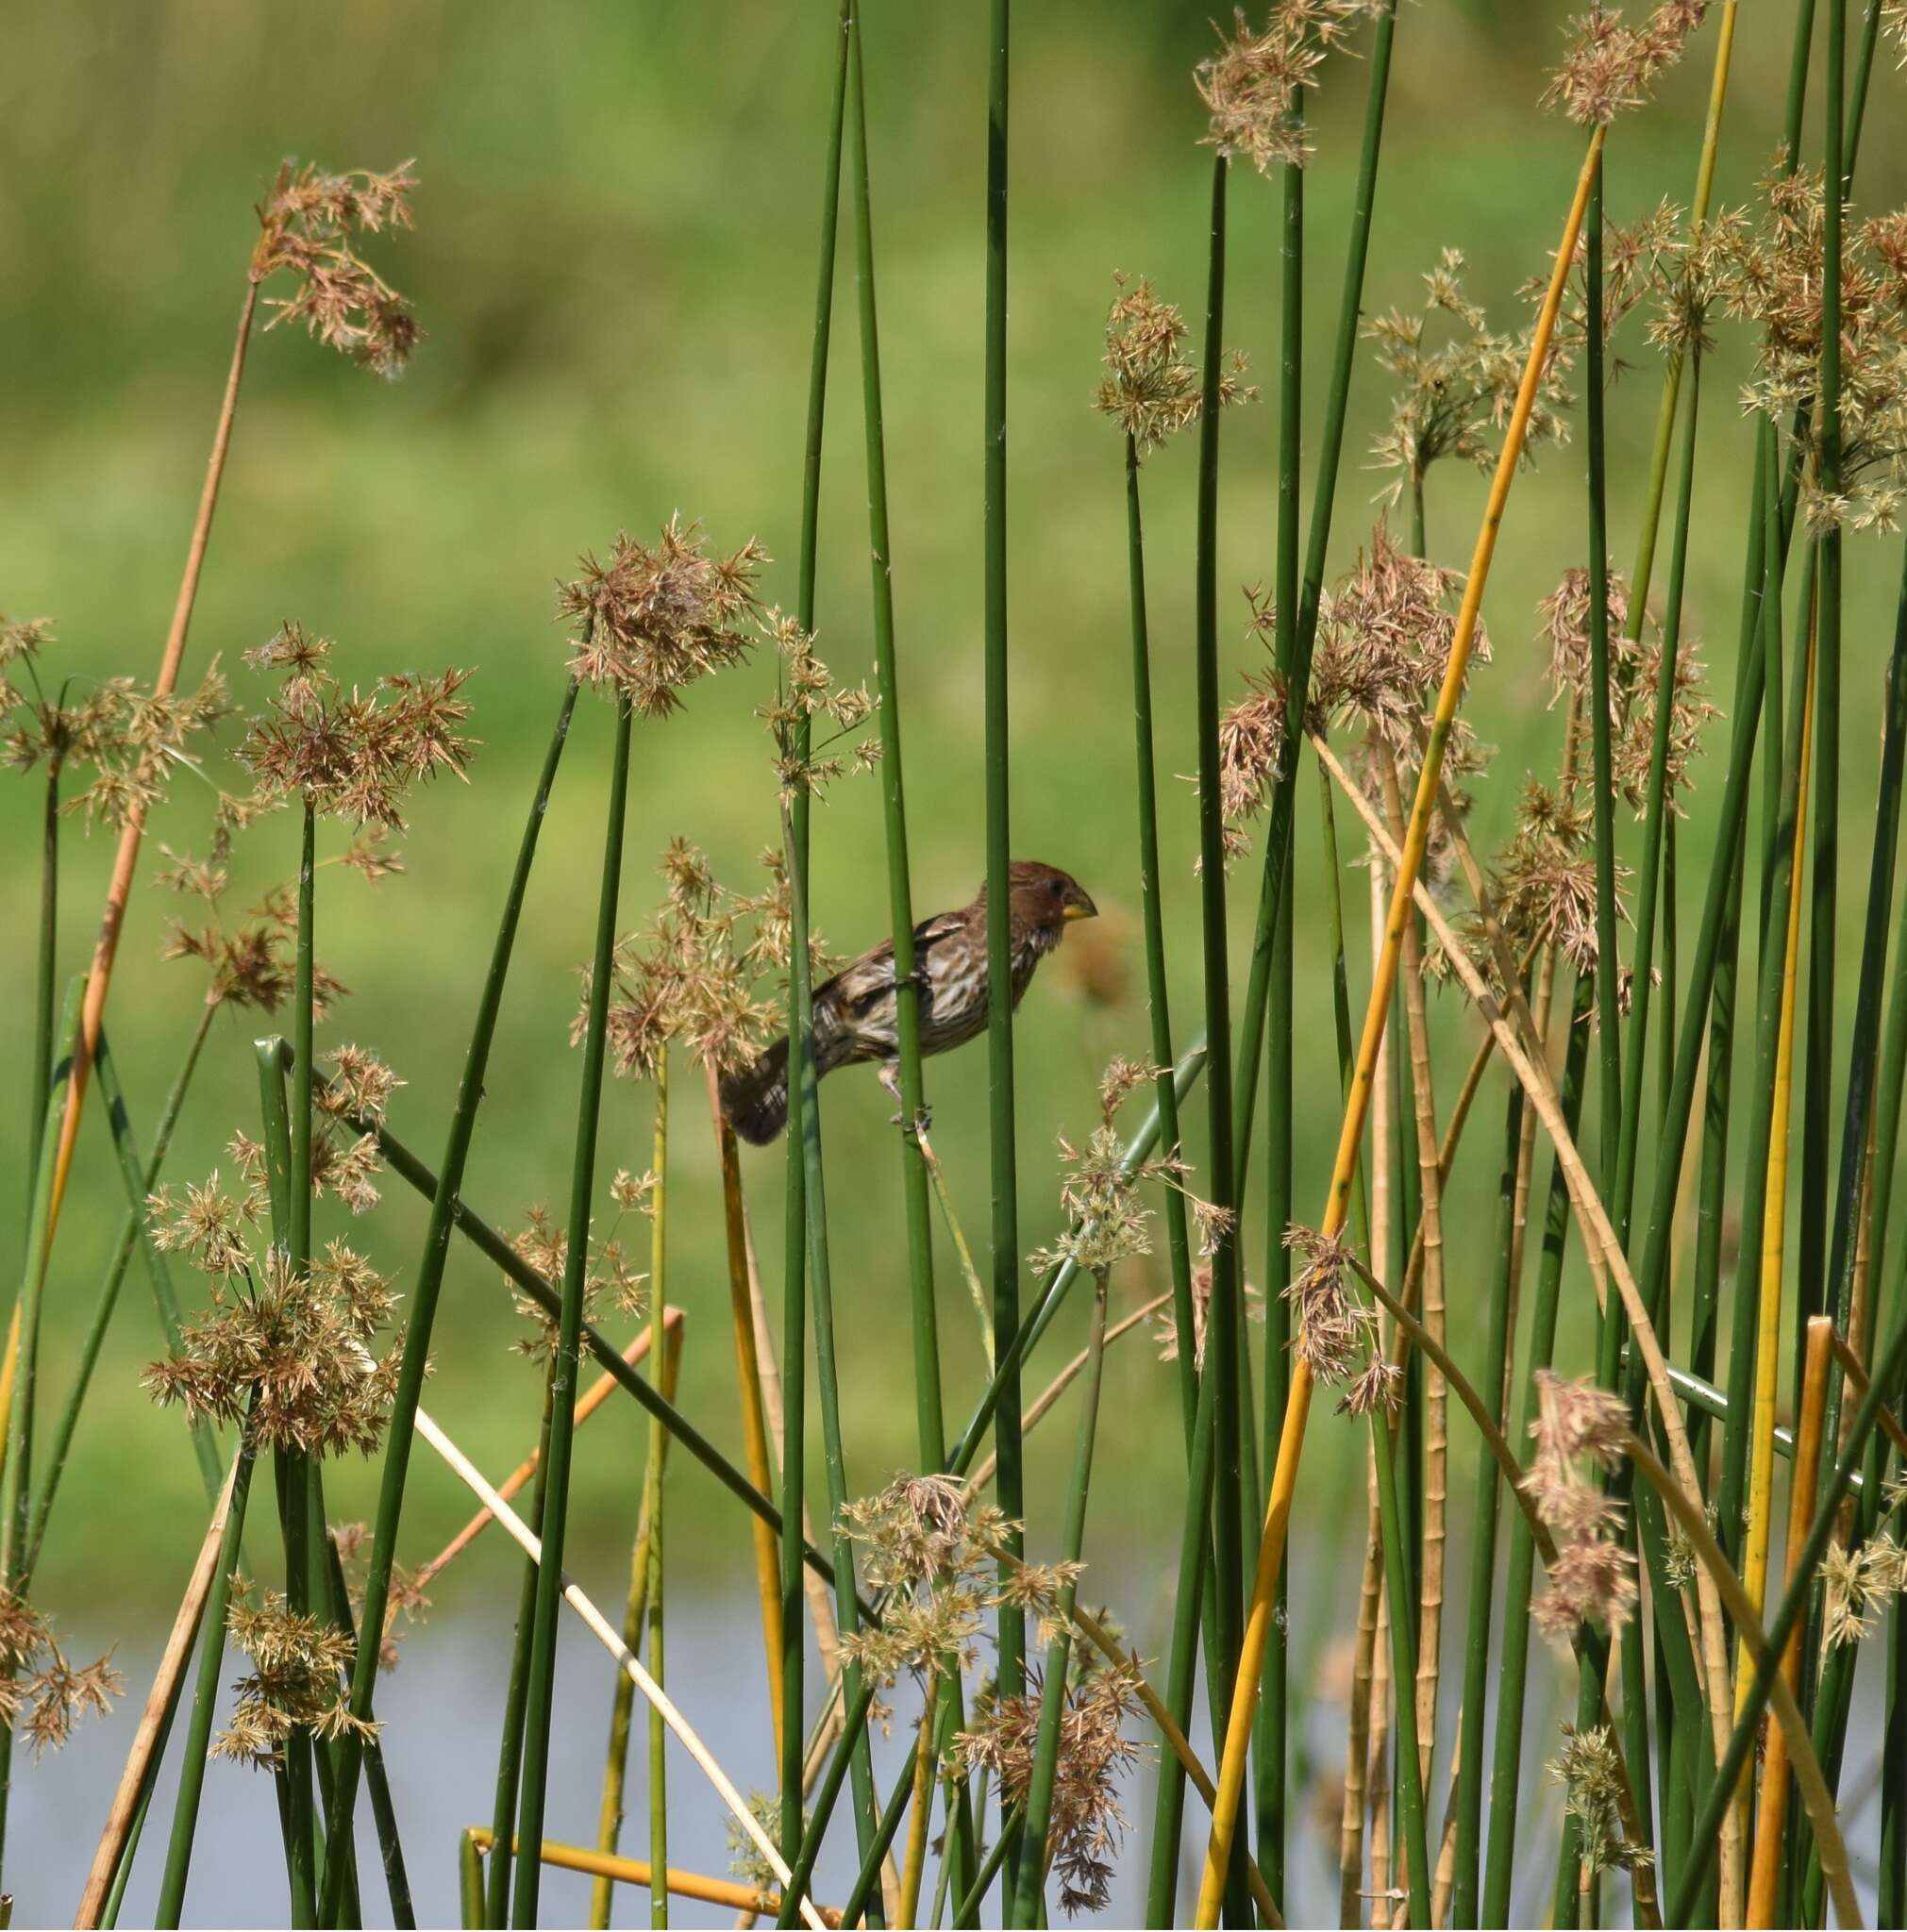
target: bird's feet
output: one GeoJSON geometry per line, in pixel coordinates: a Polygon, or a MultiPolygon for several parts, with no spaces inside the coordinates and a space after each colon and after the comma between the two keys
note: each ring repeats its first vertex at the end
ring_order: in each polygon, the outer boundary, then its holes
{"type": "Polygon", "coordinates": [[[908,1117],[899,1083],[897,1063],[891,1061],[882,1064],[879,1074],[880,1082],[895,1102],[899,1110],[891,1119],[891,1124],[902,1128],[903,1132],[916,1139],[926,1134],[931,1126],[931,1112],[924,1104],[911,1121],[908,1117]]]}

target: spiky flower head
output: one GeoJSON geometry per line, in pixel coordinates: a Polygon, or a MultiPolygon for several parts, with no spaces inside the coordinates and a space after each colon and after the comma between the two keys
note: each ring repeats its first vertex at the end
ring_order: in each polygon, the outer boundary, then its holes
{"type": "Polygon", "coordinates": [[[241,1761],[255,1769],[275,1769],[282,1764],[285,1744],[300,1729],[328,1742],[347,1738],[365,1743],[376,1740],[379,1725],[352,1714],[347,1684],[357,1647],[351,1638],[326,1618],[292,1611],[283,1593],[267,1591],[255,1605],[250,1582],[236,1575],[226,1628],[233,1646],[250,1659],[253,1668],[234,1684],[235,1699],[226,1729],[213,1740],[211,1756],[241,1761]]]}
{"type": "Polygon", "coordinates": [[[864,684],[841,685],[814,651],[814,637],[778,607],[765,613],[761,626],[779,658],[776,697],[756,708],[773,738],[780,800],[785,807],[800,794],[815,794],[845,774],[871,771],[879,759],[881,744],[878,735],[868,728],[878,703],[864,684]],[[813,732],[818,720],[825,734],[817,739],[813,732]]]}
{"type": "MultiPolygon", "coordinates": [[[[1129,285],[1123,275],[1114,276],[1119,291],[1109,310],[1104,358],[1107,373],[1095,395],[1094,408],[1116,421],[1142,458],[1196,420],[1203,404],[1199,376],[1182,350],[1187,331],[1179,308],[1159,300],[1146,276],[1129,285]]],[[[1244,380],[1247,361],[1242,352],[1231,352],[1219,375],[1218,396],[1222,407],[1257,400],[1259,390],[1244,380]]]]}
{"type": "Polygon", "coordinates": [[[1624,1453],[1630,1425],[1627,1406],[1620,1396],[1598,1389],[1587,1379],[1571,1383],[1547,1370],[1537,1371],[1538,1415],[1530,1431],[1538,1444],[1521,1486],[1556,1539],[1558,1558],[1550,1572],[1548,1591],[1532,1611],[1540,1628],[1564,1636],[1584,1619],[1595,1618],[1617,1633],[1633,1613],[1637,1598],[1633,1558],[1618,1541],[1621,1507],[1587,1471],[1612,1468],[1624,1453]]]}
{"type": "MultiPolygon", "coordinates": [[[[624,1171],[617,1174],[610,1191],[617,1213],[609,1230],[600,1237],[592,1232],[584,1272],[583,1319],[592,1324],[607,1307],[626,1315],[640,1315],[648,1308],[647,1276],[631,1266],[616,1231],[628,1212],[645,1212],[653,1191],[654,1176],[636,1177],[624,1171]]],[[[539,1204],[527,1210],[525,1226],[509,1239],[513,1251],[544,1282],[554,1297],[564,1275],[568,1255],[567,1234],[539,1204]]],[[[557,1322],[544,1307],[506,1275],[517,1312],[528,1325],[528,1332],[511,1341],[511,1349],[532,1360],[549,1359],[557,1349],[557,1322]]]]}
{"type": "Polygon", "coordinates": [[[1613,1868],[1631,1871],[1653,1862],[1653,1854],[1648,1847],[1629,1841],[1622,1825],[1619,1801],[1624,1783],[1621,1764],[1609,1729],[1603,1725],[1581,1731],[1565,1724],[1562,1752],[1547,1767],[1550,1777],[1564,1787],[1564,1813],[1577,1822],[1581,1855],[1587,1878],[1613,1868]]]}
{"type": "Polygon", "coordinates": [[[123,1693],[124,1680],[111,1663],[110,1652],[83,1668],[71,1665],[54,1636],[52,1622],[22,1596],[0,1587],[0,1721],[30,1743],[36,1760],[48,1749],[59,1749],[69,1740],[75,1723],[87,1713],[109,1716],[112,1699],[123,1693]]]}
{"type": "MultiPolygon", "coordinates": [[[[1414,478],[1420,481],[1435,462],[1449,457],[1487,472],[1497,462],[1500,435],[1514,406],[1534,332],[1533,321],[1515,336],[1491,331],[1484,310],[1463,292],[1463,252],[1446,247],[1436,267],[1425,274],[1426,297],[1418,310],[1392,309],[1368,321],[1363,333],[1376,343],[1376,359],[1396,378],[1389,426],[1372,446],[1377,466],[1396,473],[1380,496],[1394,506],[1414,478]]],[[[1571,396],[1564,381],[1570,359],[1567,344],[1553,344],[1544,362],[1521,454],[1523,463],[1532,463],[1544,443],[1566,441],[1571,396]]]]}
{"type": "Polygon", "coordinates": [[[1543,97],[1544,105],[1559,106],[1570,120],[1585,125],[1608,125],[1619,113],[1642,106],[1659,75],[1681,58],[1686,41],[1705,16],[1707,0],[1664,0],[1638,27],[1626,25],[1620,13],[1598,5],[1570,24],[1573,40],[1568,53],[1543,97]]]}
{"type": "Polygon", "coordinates": [[[1068,1224],[1051,1244],[1029,1256],[1029,1265],[1044,1274],[1069,1261],[1084,1272],[1102,1278],[1122,1259],[1149,1253],[1151,1210],[1140,1197],[1143,1185],[1160,1177],[1175,1185],[1182,1174],[1180,1162],[1165,1157],[1128,1162],[1114,1123],[1120,1106],[1134,1091],[1149,1086],[1169,1070],[1120,1058],[1109,1063],[1100,1088],[1100,1120],[1083,1149],[1061,1136],[1059,1143],[1062,1165],[1060,1206],[1068,1224]]]}
{"type": "MultiPolygon", "coordinates": [[[[1297,1319],[1290,1348],[1308,1366],[1314,1380],[1325,1387],[1353,1384],[1364,1374],[1372,1357],[1380,1355],[1379,1319],[1376,1309],[1362,1297],[1355,1285],[1356,1266],[1352,1252],[1346,1241],[1294,1223],[1284,1231],[1283,1243],[1303,1264],[1282,1292],[1297,1319]]],[[[1381,1377],[1366,1393],[1374,1396],[1387,1385],[1381,1377]]]]}
{"type": "MultiPolygon", "coordinates": [[[[1064,1698],[1048,1843],[1054,1871],[1059,1874],[1061,1908],[1070,1914],[1103,1911],[1109,1903],[1112,1863],[1129,1824],[1118,1799],[1119,1780],[1140,1761],[1140,1747],[1126,1736],[1126,1725],[1141,1709],[1136,1668],[1124,1665],[1096,1673],[1058,1692],[1064,1698]]],[[[1029,1671],[1028,1695],[1002,1700],[989,1689],[976,1696],[971,1724],[955,1739],[955,1759],[964,1774],[978,1768],[991,1772],[1008,1807],[1024,1805],[1029,1792],[1040,1727],[1044,1688],[1038,1673],[1029,1671]]]]}
{"type": "Polygon", "coordinates": [[[660,719],[679,707],[681,691],[716,670],[742,661],[754,642],[759,604],[754,581],[767,553],[753,538],[727,558],[710,554],[699,524],[684,525],[679,513],[672,515],[652,545],[619,533],[605,563],[587,552],[579,559],[579,576],[558,589],[558,614],[577,626],[570,671],[596,690],[614,690],[641,716],[660,719]]]}
{"type": "Polygon", "coordinates": [[[1278,164],[1303,166],[1313,153],[1301,116],[1296,111],[1304,89],[1316,87],[1325,52],[1361,19],[1382,9],[1371,0],[1275,0],[1265,28],[1254,31],[1243,8],[1235,9],[1231,36],[1221,36],[1219,49],[1197,68],[1194,78],[1211,119],[1205,141],[1228,158],[1245,156],[1263,174],[1278,164]]]}
{"type": "Polygon", "coordinates": [[[329,668],[333,643],[289,621],[266,643],[244,655],[248,666],[279,678],[262,715],[255,719],[237,755],[255,777],[254,806],[266,809],[299,801],[320,816],[335,816],[353,825],[403,829],[403,800],[411,786],[446,771],[463,777],[475,742],[458,733],[470,707],[459,694],[469,674],[453,668],[433,678],[405,674],[381,678],[367,694],[341,684],[329,668]]]}
{"type": "Polygon", "coordinates": [[[249,272],[255,286],[282,272],[294,277],[298,285],[289,297],[267,296],[268,329],[287,322],[305,325],[307,332],[376,374],[393,376],[402,369],[422,335],[410,307],[358,253],[361,237],[413,226],[409,198],[417,184],[408,161],[387,173],[358,171],[336,175],[288,160],[281,165],[268,198],[257,208],[260,228],[249,272]]]}

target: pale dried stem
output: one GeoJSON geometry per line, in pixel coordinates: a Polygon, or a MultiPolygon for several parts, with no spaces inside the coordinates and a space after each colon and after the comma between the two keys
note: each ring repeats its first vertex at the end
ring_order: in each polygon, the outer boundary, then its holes
{"type": "Polygon", "coordinates": [[[1374,1449],[1367,1443],[1364,1450],[1367,1499],[1367,1519],[1363,1563],[1360,1582],[1358,1618],[1348,1716],[1345,1780],[1341,1812],[1339,1865],[1340,1883],[1339,1924],[1342,1928],[1360,1924],[1363,1874],[1363,1824],[1370,1742],[1374,1660],[1381,1590],[1381,1544],[1377,1507],[1374,1449]]]}
{"type": "MultiPolygon", "coordinates": [[[[747,1804],[696,1732],[591,1600],[573,1581],[563,1578],[562,1596],[677,1738],[783,1887],[792,1875],[778,1848],[747,1804]]],[[[460,1478],[477,1495],[533,1562],[541,1562],[542,1542],[422,1407],[416,1412],[416,1429],[460,1478]]],[[[826,1921],[805,1894],[800,1901],[801,1916],[815,1932],[825,1932],[826,1921]]]]}
{"type": "Polygon", "coordinates": [[[237,1453],[213,1511],[146,1702],[92,1864],[74,1924],[78,1927],[97,1926],[159,1747],[165,1718],[191,1658],[203,1612],[216,1575],[239,1463],[237,1453]]]}

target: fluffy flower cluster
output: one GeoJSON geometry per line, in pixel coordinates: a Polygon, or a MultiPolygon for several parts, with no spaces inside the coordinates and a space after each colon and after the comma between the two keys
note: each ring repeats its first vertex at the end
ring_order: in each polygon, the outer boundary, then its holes
{"type": "MultiPolygon", "coordinates": [[[[1053,1869],[1059,1875],[1061,1909],[1072,1914],[1103,1911],[1109,1903],[1112,1863],[1129,1824],[1118,1799],[1119,1779],[1140,1761],[1141,1748],[1126,1735],[1126,1725],[1140,1710],[1137,1670],[1123,1664],[1092,1673],[1065,1686],[1049,1840],[1053,1869]]],[[[979,1768],[993,1773],[1005,1806],[1024,1805],[1030,1789],[1044,1699],[1038,1672],[1032,1672],[1027,1696],[1003,1700],[986,1690],[976,1697],[971,1726],[958,1735],[954,1751],[963,1774],[979,1768]]]]}
{"type": "Polygon", "coordinates": [[[1570,119],[1581,125],[1608,125],[1620,112],[1642,106],[1660,73],[1680,60],[1689,35],[1702,24],[1708,0],[1663,0],[1639,27],[1626,25],[1620,13],[1598,5],[1572,24],[1574,38],[1564,62],[1543,97],[1546,105],[1558,105],[1570,119]]]}
{"type": "Polygon", "coordinates": [[[242,1761],[256,1769],[274,1769],[281,1763],[284,1746],[294,1731],[304,1730],[326,1741],[350,1736],[368,1742],[376,1737],[378,1725],[355,1717],[349,1709],[348,1680],[356,1647],[350,1636],[320,1617],[292,1611],[283,1594],[270,1591],[254,1606],[250,1584],[237,1577],[226,1626],[232,1644],[251,1660],[252,1670],[238,1680],[227,1727],[212,1743],[212,1756],[242,1761]]]}
{"type": "MultiPolygon", "coordinates": [[[[607,1235],[591,1237],[584,1275],[583,1305],[584,1322],[593,1322],[607,1304],[623,1314],[637,1315],[647,1309],[646,1275],[631,1266],[615,1230],[628,1211],[644,1211],[654,1186],[654,1175],[634,1176],[625,1170],[617,1173],[610,1189],[617,1218],[607,1235]]],[[[554,1291],[563,1277],[568,1257],[567,1234],[540,1205],[528,1210],[525,1227],[510,1238],[510,1247],[554,1291]]],[[[542,1304],[510,1283],[510,1291],[518,1313],[530,1324],[530,1333],[512,1341],[513,1350],[532,1359],[544,1359],[554,1354],[557,1341],[557,1323],[542,1304]]]]}
{"type": "Polygon", "coordinates": [[[1304,165],[1313,152],[1299,108],[1303,90],[1315,87],[1326,52],[1362,19],[1381,9],[1373,0],[1276,0],[1264,29],[1253,30],[1243,8],[1235,9],[1232,35],[1196,71],[1195,80],[1211,117],[1207,142],[1227,157],[1245,156],[1263,173],[1276,164],[1304,165]]]}
{"type": "Polygon", "coordinates": [[[728,558],[709,555],[701,527],[673,515],[652,545],[619,533],[605,563],[589,553],[580,558],[578,578],[559,587],[559,614],[577,626],[570,668],[577,677],[599,690],[613,690],[642,717],[663,717],[678,707],[680,691],[717,669],[741,661],[755,641],[759,605],[753,582],[767,554],[753,539],[728,558]]]}
{"type": "Polygon", "coordinates": [[[192,693],[160,695],[142,691],[128,677],[97,682],[66,678],[49,699],[41,674],[41,652],[54,641],[50,622],[42,619],[11,622],[0,615],[0,761],[22,772],[44,765],[56,774],[71,767],[86,767],[92,776],[63,808],[118,828],[162,799],[172,774],[190,758],[190,741],[226,718],[231,710],[228,690],[215,661],[192,693]]]}
{"type": "Polygon", "coordinates": [[[337,816],[354,824],[403,829],[402,802],[410,786],[445,771],[463,776],[474,744],[456,730],[468,714],[468,704],[458,695],[469,674],[451,668],[434,678],[404,674],[382,678],[368,694],[345,690],[328,669],[333,643],[288,622],[265,644],[246,654],[247,664],[281,678],[264,714],[254,721],[237,754],[255,777],[254,806],[267,809],[298,800],[321,816],[337,816]]]}
{"type": "Polygon", "coordinates": [[[1347,1387],[1337,1412],[1358,1414],[1394,1410],[1402,1393],[1402,1373],[1381,1351],[1378,1311],[1362,1298],[1352,1284],[1358,1266],[1347,1243],[1294,1223],[1283,1235],[1284,1246],[1300,1257],[1303,1266],[1282,1292],[1297,1317],[1290,1347],[1320,1385],[1347,1387]]]}
{"type": "Polygon", "coordinates": [[[1562,1752],[1547,1767],[1550,1777],[1564,1787],[1564,1813],[1578,1823],[1581,1857],[1590,1876],[1614,1867],[1630,1871],[1653,1861],[1650,1849],[1629,1840],[1622,1827],[1619,1802],[1623,1782],[1621,1763],[1607,1726],[1580,1731],[1564,1724],[1562,1752]]]}
{"type": "Polygon", "coordinates": [[[1580,1622],[1593,1617],[1618,1632],[1633,1613],[1637,1599],[1633,1558],[1617,1539],[1621,1509],[1588,1470],[1613,1467],[1622,1457],[1630,1424],[1623,1399],[1584,1381],[1570,1382],[1547,1370],[1537,1372],[1538,1415],[1531,1429],[1538,1446],[1521,1484],[1557,1541],[1558,1557],[1549,1574],[1548,1590],[1532,1611],[1540,1628],[1565,1637],[1580,1622]]]}
{"type": "Polygon", "coordinates": [[[412,225],[409,196],[417,184],[407,161],[385,175],[363,170],[338,175],[287,161],[280,169],[269,196],[258,210],[260,227],[249,272],[256,285],[281,272],[295,276],[298,286],[289,297],[266,297],[267,306],[276,311],[265,326],[300,323],[311,335],[373,372],[390,376],[401,370],[422,335],[410,307],[358,253],[359,237],[412,225]]]}
{"type": "MultiPolygon", "coordinates": [[[[1142,458],[1196,419],[1203,403],[1198,375],[1183,352],[1187,329],[1178,307],[1159,300],[1145,276],[1129,286],[1123,275],[1115,277],[1119,291],[1109,310],[1104,358],[1106,374],[1094,398],[1095,408],[1116,421],[1142,458]]],[[[1247,363],[1242,352],[1232,352],[1219,376],[1218,395],[1222,407],[1257,400],[1258,390],[1243,380],[1247,363]]]]}
{"type": "Polygon", "coordinates": [[[1850,227],[1844,237],[1840,281],[1841,345],[1839,480],[1832,488],[1822,473],[1823,447],[1818,412],[1808,408],[1816,395],[1825,316],[1825,187],[1817,169],[1777,173],[1764,184],[1759,210],[1727,210],[1712,226],[1702,244],[1706,271],[1726,311],[1759,325],[1761,337],[1754,377],[1743,390],[1743,406],[1785,426],[1798,415],[1804,421],[1806,508],[1811,527],[1898,528],[1902,492],[1907,490],[1907,209],[1879,216],[1850,227]]]}
{"type": "MultiPolygon", "coordinates": [[[[1534,324],[1514,336],[1492,331],[1483,309],[1464,295],[1461,276],[1464,259],[1460,250],[1446,248],[1437,266],[1425,275],[1426,295],[1420,309],[1408,312],[1395,308],[1364,325],[1380,365],[1396,378],[1389,426],[1372,446],[1377,465],[1396,473],[1381,495],[1393,504],[1437,461],[1449,457],[1487,471],[1497,460],[1497,436],[1510,415],[1527,360],[1534,324]]],[[[1522,460],[1531,463],[1543,443],[1566,441],[1571,397],[1564,380],[1569,359],[1567,344],[1557,343],[1546,358],[1525,439],[1522,460]]]]}
{"type": "MultiPolygon", "coordinates": [[[[254,1236],[269,1207],[262,1148],[240,1136],[230,1149],[247,1184],[243,1196],[226,1193],[215,1172],[203,1186],[187,1185],[182,1201],[162,1188],[147,1203],[155,1245],[162,1252],[185,1253],[208,1278],[212,1306],[187,1327],[179,1353],[150,1364],[143,1380],[154,1398],[220,1425],[243,1422],[253,1445],[335,1456],[354,1448],[369,1456],[381,1441],[398,1370],[401,1344],[382,1337],[394,1304],[390,1283],[347,1245],[334,1240],[303,1275],[293,1272],[282,1246],[259,1244],[254,1236]]],[[[347,1199],[364,1184],[356,1144],[313,1165],[347,1199]]]]}
{"type": "Polygon", "coordinates": [[[879,759],[879,737],[864,730],[878,705],[864,683],[855,686],[838,685],[828,666],[814,655],[813,637],[778,608],[765,614],[761,626],[780,658],[776,699],[757,708],[774,738],[780,796],[784,805],[800,793],[814,793],[849,772],[870,771],[879,759]],[[818,743],[812,736],[815,719],[825,720],[829,731],[818,743]]]}
{"type": "Polygon", "coordinates": [[[30,1743],[36,1759],[47,1749],[58,1749],[67,1741],[77,1720],[89,1712],[109,1715],[111,1701],[124,1690],[123,1678],[110,1663],[110,1654],[78,1669],[70,1664],[53,1635],[51,1623],[25,1599],[0,1588],[0,1721],[30,1743]]]}

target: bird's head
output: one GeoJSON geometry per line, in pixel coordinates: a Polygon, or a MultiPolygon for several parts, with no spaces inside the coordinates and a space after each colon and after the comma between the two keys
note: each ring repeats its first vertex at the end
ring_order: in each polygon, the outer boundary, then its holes
{"type": "Polygon", "coordinates": [[[1014,861],[1010,868],[1009,882],[1012,924],[1016,926],[1045,932],[1056,941],[1064,924],[1074,920],[1096,917],[1097,909],[1093,900],[1067,873],[1037,861],[1014,861]]]}

